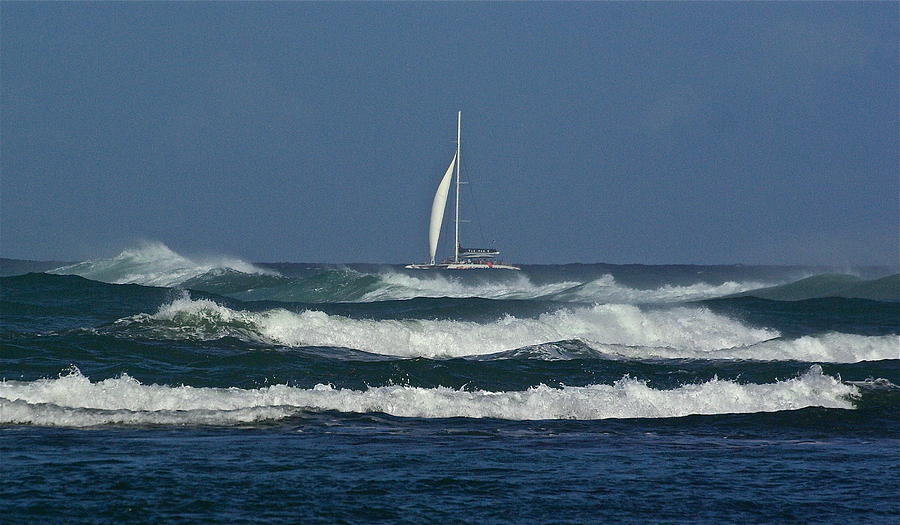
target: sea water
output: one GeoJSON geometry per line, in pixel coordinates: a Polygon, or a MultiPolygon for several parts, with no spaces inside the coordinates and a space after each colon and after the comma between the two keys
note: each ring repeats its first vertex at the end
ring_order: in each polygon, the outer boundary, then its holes
{"type": "Polygon", "coordinates": [[[414,272],[388,265],[252,264],[232,259],[192,260],[157,244],[126,251],[114,258],[52,267],[9,262],[0,283],[0,522],[252,521],[273,519],[306,522],[596,522],[600,521],[891,522],[900,514],[900,386],[900,277],[890,269],[739,266],[525,265],[522,272],[414,272]]]}

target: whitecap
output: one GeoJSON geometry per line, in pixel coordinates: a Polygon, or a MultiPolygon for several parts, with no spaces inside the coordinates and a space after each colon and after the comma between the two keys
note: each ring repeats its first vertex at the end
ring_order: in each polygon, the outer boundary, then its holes
{"type": "Polygon", "coordinates": [[[701,414],[728,414],[795,410],[813,406],[844,409],[853,409],[852,399],[859,389],[824,374],[817,364],[801,376],[768,384],[750,384],[717,379],[667,390],[653,389],[646,382],[626,376],[610,385],[601,384],[556,388],[540,385],[521,391],[495,391],[454,389],[445,387],[427,388],[394,385],[355,390],[320,384],[310,389],[279,385],[255,389],[146,385],[128,376],[92,382],[76,370],[56,379],[43,379],[31,382],[5,381],[0,384],[0,424],[27,424],[73,426],[88,426],[100,424],[226,424],[290,417],[301,410],[330,410],[359,413],[383,413],[403,417],[430,418],[493,418],[513,420],[637,418],[665,418],[701,414]]]}
{"type": "Polygon", "coordinates": [[[134,248],[124,250],[113,258],[87,261],[54,269],[48,273],[67,275],[78,275],[89,279],[116,284],[138,284],[148,286],[170,287],[177,286],[189,279],[218,270],[228,269],[248,274],[278,275],[277,272],[259,267],[239,259],[221,256],[214,256],[190,259],[175,252],[161,242],[145,242],[134,248]]]}

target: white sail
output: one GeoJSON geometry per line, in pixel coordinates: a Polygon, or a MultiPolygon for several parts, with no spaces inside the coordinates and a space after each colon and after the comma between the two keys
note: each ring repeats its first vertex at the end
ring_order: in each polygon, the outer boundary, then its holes
{"type": "Polygon", "coordinates": [[[456,161],[455,155],[450,165],[440,183],[433,199],[429,230],[429,252],[431,264],[435,264],[435,257],[443,219],[445,207],[456,161]]]}
{"type": "Polygon", "coordinates": [[[500,254],[498,250],[491,248],[472,248],[462,249],[459,240],[459,220],[460,150],[461,111],[457,116],[457,129],[456,152],[451,162],[438,186],[433,199],[429,227],[429,262],[424,264],[408,264],[404,268],[422,270],[467,270],[471,269],[520,270],[518,267],[502,263],[494,258],[500,254]],[[455,231],[454,248],[451,258],[439,264],[435,263],[435,258],[450,187],[456,169],[456,196],[455,231]]]}

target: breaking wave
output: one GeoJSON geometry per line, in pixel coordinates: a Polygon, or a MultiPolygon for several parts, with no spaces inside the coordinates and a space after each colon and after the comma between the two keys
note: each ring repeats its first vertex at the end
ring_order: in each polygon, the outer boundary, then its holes
{"type": "Polygon", "coordinates": [[[150,242],[133,249],[127,249],[111,259],[87,261],[51,270],[49,273],[81,276],[89,279],[116,284],[139,284],[149,286],[172,287],[181,285],[187,281],[206,274],[215,276],[229,270],[243,274],[252,274],[270,276],[278,275],[274,271],[257,267],[252,264],[236,259],[224,257],[213,257],[200,260],[193,260],[178,254],[160,242],[150,242]]]}
{"type": "Polygon", "coordinates": [[[579,282],[561,282],[535,286],[524,274],[516,273],[511,277],[471,282],[467,282],[462,279],[438,274],[434,274],[428,277],[420,277],[394,272],[377,273],[378,286],[360,298],[360,302],[410,299],[420,297],[441,297],[464,298],[476,297],[494,299],[523,299],[550,298],[556,293],[579,285],[579,282]]]}
{"type": "Polygon", "coordinates": [[[103,425],[220,425],[248,424],[261,421],[282,419],[296,414],[300,410],[287,407],[259,407],[231,410],[158,410],[152,411],[112,410],[77,408],[44,403],[34,404],[20,400],[12,401],[0,398],[0,424],[29,424],[42,426],[85,427],[103,425]]]}
{"type": "Polygon", "coordinates": [[[658,288],[645,290],[628,287],[617,283],[612,275],[607,274],[588,282],[568,281],[535,284],[525,274],[519,273],[480,280],[470,280],[436,273],[422,277],[391,271],[384,271],[372,274],[348,269],[326,271],[308,279],[298,279],[286,287],[253,290],[247,293],[233,294],[238,299],[267,299],[312,302],[346,301],[351,302],[369,302],[412,299],[421,297],[478,298],[505,300],[525,300],[534,299],[551,301],[591,303],[595,302],[640,304],[645,303],[671,303],[712,298],[757,288],[762,284],[754,282],[745,283],[729,282],[718,285],[699,283],[685,286],[665,285],[658,288]]]}
{"type": "Polygon", "coordinates": [[[679,306],[663,309],[646,309],[633,305],[611,304],[562,308],[530,319],[506,315],[488,323],[451,320],[381,320],[355,319],[314,310],[295,312],[279,308],[256,312],[232,309],[207,299],[192,299],[185,293],[182,297],[164,305],[154,314],[140,314],[121,319],[104,329],[117,336],[169,340],[211,340],[234,337],[253,343],[298,347],[307,346],[340,347],[390,356],[444,358],[484,355],[571,340],[581,341],[595,351],[607,356],[641,359],[657,358],[791,360],[814,362],[854,362],[897,358],[898,335],[866,336],[834,332],[785,340],[777,330],[750,326],[702,307],[679,306]]]}
{"type": "Polygon", "coordinates": [[[347,267],[325,267],[294,277],[285,277],[274,271],[237,259],[225,257],[188,258],[175,252],[162,243],[152,242],[122,252],[113,258],[87,261],[54,269],[49,273],[72,274],[107,283],[186,288],[228,295],[243,300],[271,300],[316,303],[343,302],[371,302],[430,297],[506,299],[518,300],[533,299],[564,302],[641,304],[648,303],[670,303],[706,299],[743,292],[766,285],[759,282],[727,282],[720,284],[697,283],[688,285],[665,284],[653,289],[632,288],[618,283],[610,273],[584,282],[565,280],[536,285],[524,272],[494,274],[477,277],[425,272],[414,275],[386,266],[376,271],[364,272],[347,267]]]}
{"type": "Polygon", "coordinates": [[[222,425],[281,419],[309,410],[329,410],[358,413],[383,413],[403,417],[432,418],[494,418],[512,420],[638,418],[665,418],[692,415],[767,412],[794,410],[814,406],[844,409],[853,409],[852,399],[860,393],[858,389],[823,373],[819,366],[815,365],[799,377],[767,384],[745,384],[715,378],[705,383],[684,385],[670,390],[652,389],[645,382],[626,376],[611,385],[568,386],[556,388],[540,385],[521,391],[493,391],[401,386],[370,387],[364,390],[343,389],[323,384],[307,389],[281,385],[252,389],[146,385],[128,376],[92,382],[76,369],[56,379],[43,379],[31,382],[5,381],[0,384],[0,424],[26,424],[79,427],[106,424],[165,424],[222,425]]]}
{"type": "Polygon", "coordinates": [[[207,299],[195,300],[186,295],[164,305],[154,315],[142,314],[118,320],[112,328],[120,332],[161,339],[215,339],[232,336],[247,340],[292,346],[336,346],[395,356],[455,357],[493,353],[541,343],[575,338],[613,344],[688,348],[706,351],[752,344],[780,336],[776,330],[749,327],[701,307],[677,307],[665,310],[643,310],[633,305],[599,305],[561,309],[540,315],[536,320],[506,315],[491,323],[448,320],[376,320],[354,319],[313,310],[298,313],[279,308],[260,312],[234,310],[207,299]]]}
{"type": "Polygon", "coordinates": [[[758,282],[748,282],[740,283],[731,281],[716,285],[703,283],[682,286],[666,284],[654,289],[645,290],[632,288],[618,284],[612,275],[607,274],[597,279],[551,294],[548,298],[559,301],[620,303],[636,304],[647,303],[669,303],[701,300],[729,295],[757,288],[762,285],[758,282]]]}
{"type": "Polygon", "coordinates": [[[805,336],[794,339],[775,339],[749,345],[708,351],[686,348],[656,347],[631,347],[620,345],[599,344],[592,342],[588,343],[593,349],[607,356],[616,356],[641,359],[708,359],[739,360],[764,360],[769,361],[792,360],[810,362],[854,363],[864,361],[873,361],[889,359],[897,359],[900,346],[900,337],[894,335],[868,336],[833,332],[815,336],[805,336]]]}

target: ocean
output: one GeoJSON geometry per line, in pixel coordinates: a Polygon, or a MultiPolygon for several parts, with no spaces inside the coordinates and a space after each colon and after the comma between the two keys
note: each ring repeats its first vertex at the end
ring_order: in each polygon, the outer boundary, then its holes
{"type": "Polygon", "coordinates": [[[468,523],[741,522],[887,523],[900,515],[900,276],[895,268],[582,264],[522,266],[522,271],[439,272],[370,264],[253,263],[222,257],[188,258],[160,244],[146,244],[111,258],[74,263],[0,260],[0,522],[247,522],[281,520],[305,523],[468,523]]]}

